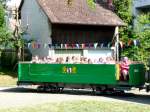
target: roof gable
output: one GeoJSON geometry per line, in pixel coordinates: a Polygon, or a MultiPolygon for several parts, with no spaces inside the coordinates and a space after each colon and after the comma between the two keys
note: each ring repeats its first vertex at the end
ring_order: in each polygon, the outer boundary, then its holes
{"type": "Polygon", "coordinates": [[[73,24],[93,25],[99,25],[116,26],[120,26],[124,25],[124,23],[115,13],[110,10],[109,10],[98,4],[97,3],[95,9],[91,9],[88,5],[86,1],[88,0],[74,0],[72,1],[72,5],[68,5],[67,2],[67,0],[38,0],[39,5],[40,5],[52,23],[73,24]]]}

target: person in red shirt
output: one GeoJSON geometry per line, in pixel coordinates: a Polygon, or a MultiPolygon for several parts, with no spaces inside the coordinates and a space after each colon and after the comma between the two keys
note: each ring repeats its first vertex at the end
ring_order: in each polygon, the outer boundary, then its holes
{"type": "Polygon", "coordinates": [[[127,57],[124,57],[123,60],[120,65],[121,69],[121,73],[123,76],[124,80],[128,80],[129,72],[129,61],[127,57]]]}

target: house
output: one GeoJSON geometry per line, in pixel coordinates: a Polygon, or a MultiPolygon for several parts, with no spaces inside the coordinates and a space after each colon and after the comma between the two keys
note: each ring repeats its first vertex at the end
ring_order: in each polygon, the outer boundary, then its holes
{"type": "Polygon", "coordinates": [[[150,0],[134,0],[133,3],[133,14],[135,18],[134,19],[134,24],[136,24],[136,20],[137,16],[141,13],[145,13],[150,12],[150,0]]]}
{"type": "Polygon", "coordinates": [[[133,5],[134,9],[134,13],[135,15],[139,13],[141,11],[147,12],[150,11],[150,0],[134,0],[134,4],[133,5]]]}
{"type": "Polygon", "coordinates": [[[68,4],[67,0],[24,0],[21,9],[20,8],[21,14],[21,24],[22,28],[26,29],[27,34],[23,36],[27,39],[35,38],[34,39],[36,43],[38,43],[39,47],[35,48],[33,48],[33,43],[29,44],[28,48],[29,47],[33,55],[38,55],[42,57],[45,56],[51,56],[53,57],[71,55],[77,55],[82,56],[80,55],[92,57],[108,55],[112,55],[112,50],[105,45],[112,41],[115,33],[117,33],[118,29],[119,26],[123,26],[124,24],[123,22],[115,13],[99,4],[95,4],[95,8],[90,8],[88,4],[87,5],[87,0],[72,0],[72,4],[68,4]],[[93,47],[95,42],[96,43],[101,46],[98,50],[93,47]],[[55,47],[50,46],[55,44],[55,47]],[[77,47],[76,45],[81,45],[77,47]],[[89,46],[90,44],[90,47],[86,47],[89,46]]]}

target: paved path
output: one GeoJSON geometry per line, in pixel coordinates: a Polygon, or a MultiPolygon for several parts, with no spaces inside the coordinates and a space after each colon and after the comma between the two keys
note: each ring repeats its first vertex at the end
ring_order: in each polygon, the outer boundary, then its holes
{"type": "Polygon", "coordinates": [[[150,105],[150,93],[141,92],[135,91],[131,93],[127,93],[127,94],[121,96],[113,95],[100,95],[94,96],[88,91],[75,91],[77,90],[72,91],[66,90],[63,94],[41,93],[37,93],[35,89],[24,88],[12,87],[0,87],[0,107],[6,108],[8,107],[12,107],[27,106],[39,104],[43,103],[54,102],[68,101],[77,100],[83,100],[85,101],[90,100],[103,101],[107,101],[122,102],[137,103],[143,105],[150,105]]]}

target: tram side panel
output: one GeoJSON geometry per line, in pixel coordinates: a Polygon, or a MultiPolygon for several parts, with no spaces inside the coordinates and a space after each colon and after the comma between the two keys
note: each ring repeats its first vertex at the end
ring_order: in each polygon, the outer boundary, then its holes
{"type": "Polygon", "coordinates": [[[144,85],[146,80],[145,79],[145,69],[143,64],[132,64],[130,65],[129,74],[129,85],[138,86],[144,85]]]}
{"type": "MultiPolygon", "coordinates": [[[[119,79],[117,78],[116,73],[116,65],[114,64],[70,64],[37,64],[25,63],[21,63],[19,64],[18,75],[18,81],[19,83],[24,82],[28,83],[28,82],[36,84],[37,83],[57,83],[76,84],[88,84],[107,85],[113,85],[118,86],[116,85],[121,84],[119,79]]],[[[129,77],[129,81],[127,81],[126,85],[134,86],[138,86],[143,85],[145,81],[144,76],[144,69],[142,64],[132,64],[131,66],[130,64],[129,77]]]]}
{"type": "Polygon", "coordinates": [[[21,63],[19,64],[18,77],[18,81],[21,82],[40,82],[59,83],[63,83],[88,84],[111,84],[115,85],[117,83],[115,75],[115,65],[108,65],[104,64],[104,65],[80,64],[28,64],[21,63]]]}

